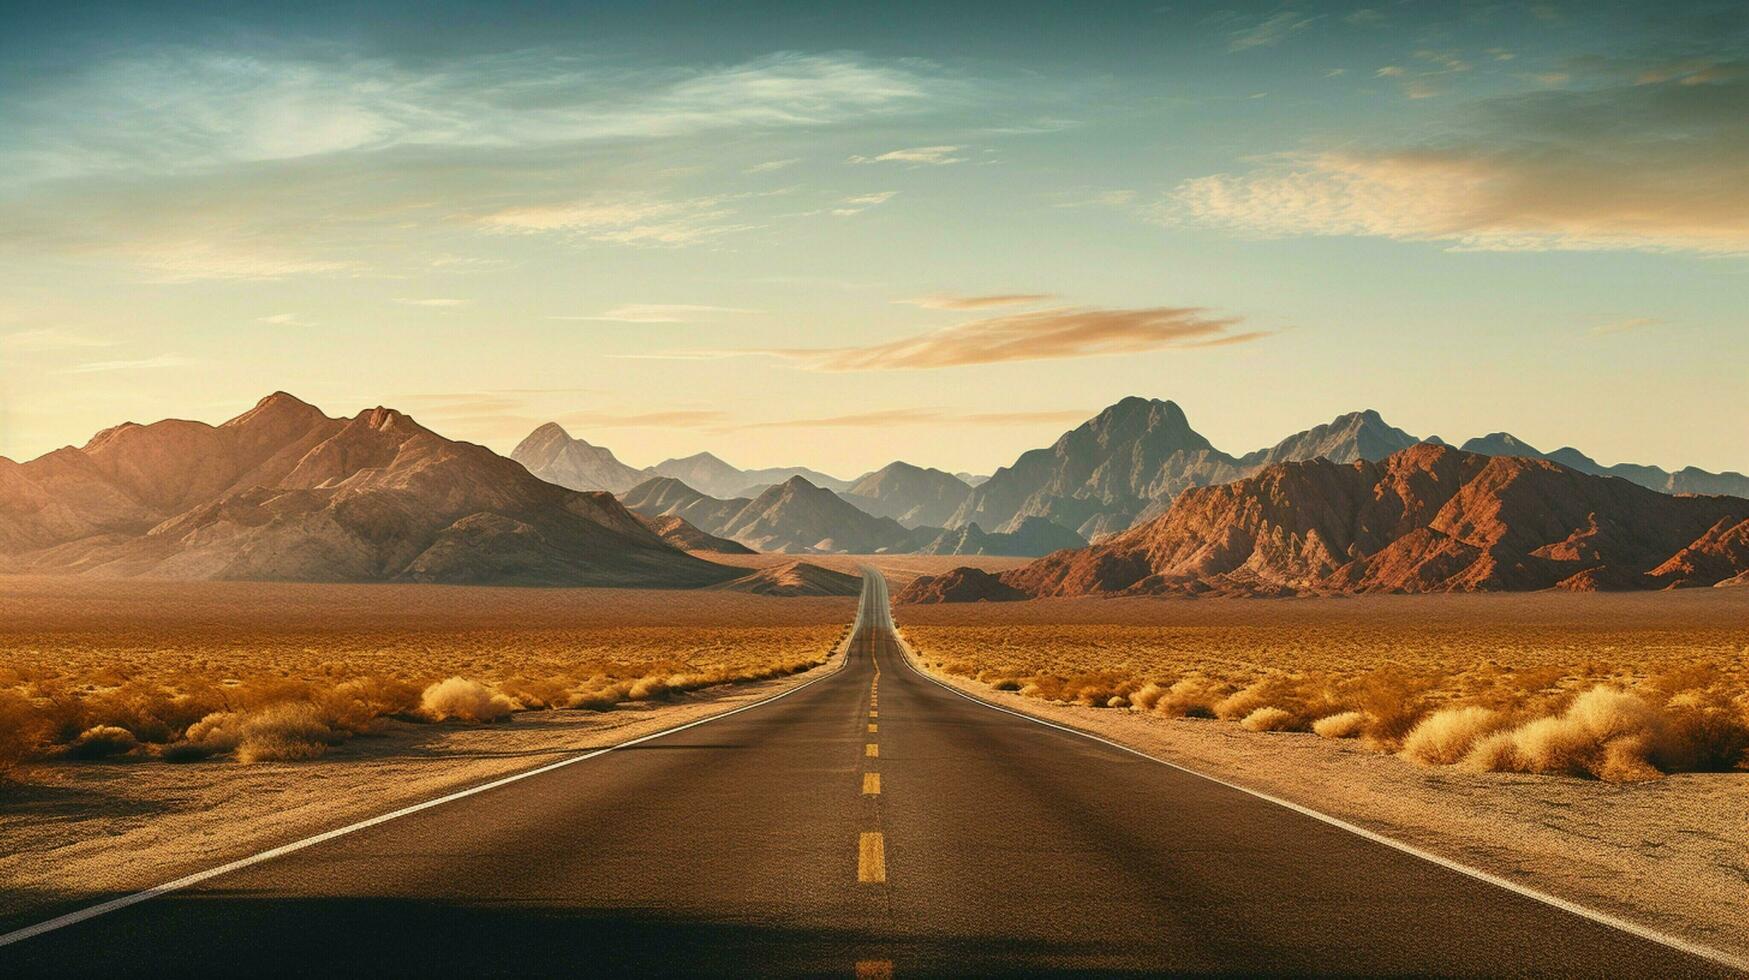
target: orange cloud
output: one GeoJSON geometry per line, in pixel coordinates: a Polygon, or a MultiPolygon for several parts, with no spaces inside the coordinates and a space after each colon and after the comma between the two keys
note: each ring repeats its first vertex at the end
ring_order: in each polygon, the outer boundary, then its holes
{"type": "Polygon", "coordinates": [[[859,347],[749,351],[788,358],[813,369],[831,371],[942,368],[1006,362],[1140,353],[1175,348],[1246,342],[1265,335],[1261,332],[1230,333],[1240,317],[1210,315],[1207,310],[1193,307],[1158,307],[1135,309],[1068,308],[1064,307],[980,319],[882,344],[859,347]]]}
{"type": "Polygon", "coordinates": [[[1031,305],[1054,298],[1053,294],[1032,293],[1013,293],[972,296],[957,296],[938,294],[897,301],[901,303],[930,309],[949,310],[974,310],[1019,305],[1031,305]]]}

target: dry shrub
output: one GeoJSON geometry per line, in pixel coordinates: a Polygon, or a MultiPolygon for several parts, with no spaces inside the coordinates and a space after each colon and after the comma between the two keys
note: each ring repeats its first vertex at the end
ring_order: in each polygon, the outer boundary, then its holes
{"type": "Polygon", "coordinates": [[[1481,771],[1503,771],[1588,776],[1609,781],[1629,781],[1656,778],[1661,774],[1653,761],[1665,736],[1663,721],[1656,709],[1634,694],[1600,685],[1580,695],[1562,715],[1541,718],[1480,740],[1462,761],[1465,768],[1481,771]]]}
{"type": "Polygon", "coordinates": [[[1327,716],[1316,720],[1312,726],[1313,731],[1321,737],[1329,739],[1345,739],[1359,737],[1370,723],[1370,719],[1366,712],[1351,710],[1327,716]]]}
{"type": "Polygon", "coordinates": [[[28,699],[11,691],[0,690],[0,779],[4,777],[38,750],[48,738],[47,726],[28,699]]]}
{"type": "Polygon", "coordinates": [[[1246,729],[1257,732],[1275,732],[1292,730],[1295,726],[1296,714],[1277,707],[1267,706],[1258,708],[1246,715],[1240,723],[1246,729]]]}
{"type": "Polygon", "coordinates": [[[376,677],[362,677],[343,681],[321,695],[318,702],[325,721],[331,728],[353,734],[367,733],[380,728],[384,717],[413,714],[421,702],[420,688],[413,684],[399,679],[376,677]]]}
{"type": "Polygon", "coordinates": [[[515,707],[510,699],[478,682],[457,676],[433,684],[424,689],[420,703],[420,714],[432,721],[455,720],[469,722],[491,722],[507,718],[515,707]]]}
{"type": "Polygon", "coordinates": [[[1130,703],[1134,708],[1144,711],[1152,710],[1168,690],[1155,682],[1149,681],[1130,695],[1130,703]]]}
{"type": "Polygon", "coordinates": [[[1163,696],[1156,701],[1156,711],[1170,717],[1184,717],[1215,718],[1215,704],[1224,700],[1233,690],[1232,685],[1194,673],[1174,683],[1163,696]]]}
{"type": "Polygon", "coordinates": [[[240,738],[236,750],[238,760],[245,763],[268,761],[300,761],[314,758],[322,754],[330,744],[336,743],[343,737],[328,727],[318,706],[308,702],[288,702],[269,706],[244,716],[239,727],[240,738]]]}
{"type": "Polygon", "coordinates": [[[642,701],[663,698],[670,694],[670,687],[667,678],[653,675],[640,678],[633,682],[626,694],[627,700],[642,701]]]}
{"type": "Polygon", "coordinates": [[[1749,761],[1749,707],[1738,705],[1716,692],[1687,691],[1669,699],[1664,714],[1665,732],[1660,747],[1658,765],[1668,771],[1726,772],[1735,770],[1749,761]]]}
{"type": "Polygon", "coordinates": [[[126,754],[136,749],[140,741],[127,729],[111,725],[99,725],[88,729],[82,733],[67,746],[66,755],[70,758],[84,760],[102,759],[126,754]]]}
{"type": "Polygon", "coordinates": [[[1481,706],[1467,706],[1440,710],[1421,720],[1406,734],[1400,754],[1407,759],[1432,765],[1450,765],[1462,760],[1481,739],[1505,727],[1509,720],[1499,712],[1481,706]]]}
{"type": "Polygon", "coordinates": [[[1416,676],[1395,665],[1366,672],[1344,685],[1338,694],[1346,703],[1367,714],[1369,721],[1365,734],[1373,747],[1386,751],[1394,750],[1427,710],[1428,692],[1437,685],[1437,676],[1416,676]]]}

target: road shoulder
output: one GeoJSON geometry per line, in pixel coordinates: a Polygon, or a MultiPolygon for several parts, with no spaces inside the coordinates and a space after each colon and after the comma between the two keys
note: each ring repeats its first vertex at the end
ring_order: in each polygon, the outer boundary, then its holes
{"type": "Polygon", "coordinates": [[[1307,808],[1454,862],[1651,929],[1749,961],[1749,923],[1741,916],[1749,898],[1749,779],[1731,775],[1680,774],[1650,783],[1611,784],[1557,777],[1430,770],[1347,743],[1303,733],[1258,733],[1213,720],[1165,719],[1121,709],[1098,709],[1025,697],[923,665],[907,650],[912,665],[932,679],[986,703],[1088,733],[1198,773],[1307,808]]]}
{"type": "Polygon", "coordinates": [[[43,767],[30,782],[10,789],[0,820],[6,847],[0,857],[0,933],[23,926],[85,898],[101,899],[156,886],[173,879],[417,803],[757,704],[833,673],[845,666],[843,645],[824,665],[784,678],[703,689],[675,701],[627,703],[605,713],[580,710],[522,712],[505,724],[461,727],[390,722],[379,734],[355,739],[315,760],[293,763],[210,762],[180,767],[151,761],[43,767]]]}

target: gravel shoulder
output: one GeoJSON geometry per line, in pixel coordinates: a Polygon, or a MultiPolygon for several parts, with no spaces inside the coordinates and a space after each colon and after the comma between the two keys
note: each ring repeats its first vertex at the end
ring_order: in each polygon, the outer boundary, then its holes
{"type": "Polygon", "coordinates": [[[1650,782],[1611,784],[1563,777],[1465,772],[1426,768],[1349,743],[1305,733],[1256,733],[1228,723],[1061,704],[1000,691],[970,679],[927,669],[928,675],[981,700],[1103,737],[1188,769],[1304,806],[1520,884],[1749,960],[1749,809],[1749,774],[1678,774],[1650,782]]]}
{"type": "Polygon", "coordinates": [[[809,682],[843,666],[843,647],[825,665],[784,678],[705,689],[673,701],[625,703],[609,711],[523,711],[502,724],[461,726],[388,723],[379,733],[358,737],[308,762],[244,764],[226,760],[173,766],[156,760],[40,764],[26,781],[6,786],[0,801],[0,932],[23,926],[83,903],[136,891],[411,804],[748,705],[809,682]]]}

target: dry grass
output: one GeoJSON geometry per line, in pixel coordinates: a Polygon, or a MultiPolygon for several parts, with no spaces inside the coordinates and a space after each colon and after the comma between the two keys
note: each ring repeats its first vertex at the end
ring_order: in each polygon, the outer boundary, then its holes
{"type": "Polygon", "coordinates": [[[1339,600],[1075,601],[900,607],[905,634],[930,665],[1005,690],[1060,703],[1123,709],[1162,718],[1209,718],[1235,722],[1250,730],[1314,732],[1325,738],[1350,738],[1421,764],[1478,770],[1562,774],[1615,781],[1652,778],[1671,772],[1749,769],[1749,590],[1708,590],[1685,594],[1379,597],[1339,600]]]}
{"type": "Polygon", "coordinates": [[[673,698],[704,687],[779,677],[822,664],[854,612],[854,599],[779,599],[735,594],[584,589],[538,590],[406,586],[319,586],[248,583],[93,582],[75,579],[0,578],[0,777],[39,759],[157,758],[180,763],[230,755],[242,761],[311,759],[349,737],[374,731],[389,717],[414,722],[482,723],[502,720],[515,711],[576,708],[607,710],[623,702],[673,698]]]}

